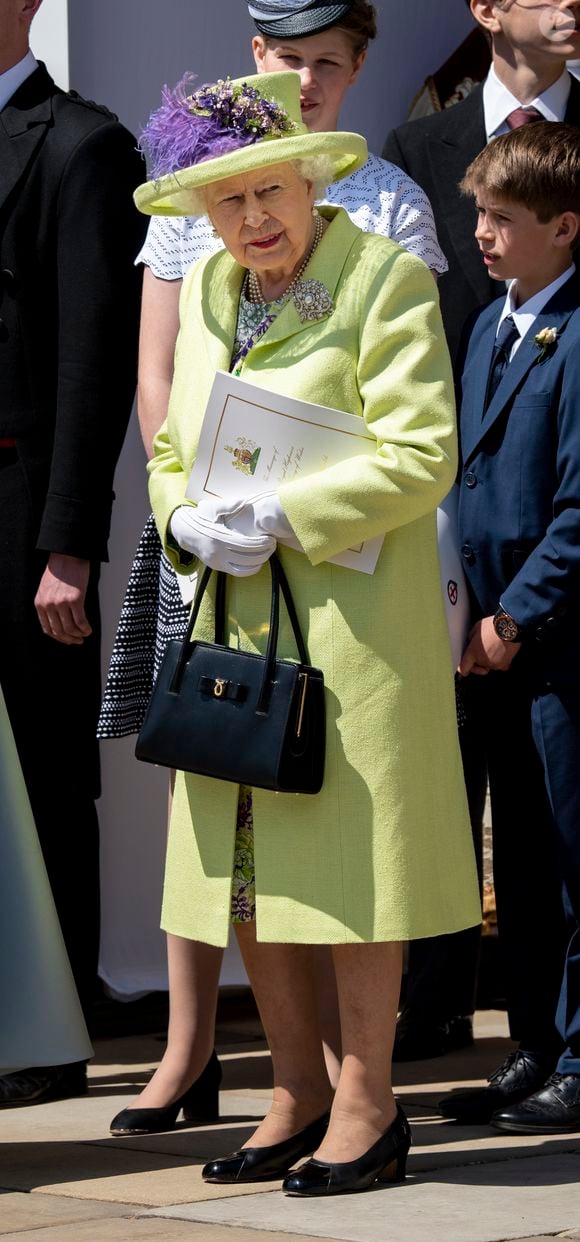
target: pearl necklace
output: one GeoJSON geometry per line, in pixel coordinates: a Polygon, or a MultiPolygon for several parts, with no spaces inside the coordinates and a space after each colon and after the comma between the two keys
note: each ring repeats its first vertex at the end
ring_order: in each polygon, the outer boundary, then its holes
{"type": "MultiPolygon", "coordinates": [[[[316,211],[313,241],[298,271],[280,298],[290,298],[308,265],[313,254],[321,240],[324,232],[324,221],[322,216],[316,211]]],[[[250,302],[266,304],[257,272],[249,269],[246,280],[246,294],[250,302]]],[[[276,302],[281,299],[271,299],[276,302]]]]}

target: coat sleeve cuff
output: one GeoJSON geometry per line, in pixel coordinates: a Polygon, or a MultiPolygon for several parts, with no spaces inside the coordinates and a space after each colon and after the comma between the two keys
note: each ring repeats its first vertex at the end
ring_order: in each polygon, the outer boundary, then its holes
{"type": "Polygon", "coordinates": [[[112,492],[99,506],[93,499],[89,502],[52,493],[47,496],[37,541],[38,550],[63,554],[93,561],[108,561],[107,547],[110,530],[111,513],[114,496],[112,492]]]}

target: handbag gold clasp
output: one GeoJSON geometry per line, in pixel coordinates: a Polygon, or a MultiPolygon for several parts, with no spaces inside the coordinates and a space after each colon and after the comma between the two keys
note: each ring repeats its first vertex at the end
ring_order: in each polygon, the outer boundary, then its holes
{"type": "Polygon", "coordinates": [[[214,684],[214,688],[213,693],[216,698],[220,698],[224,696],[227,684],[226,679],[220,678],[216,678],[214,684]]]}

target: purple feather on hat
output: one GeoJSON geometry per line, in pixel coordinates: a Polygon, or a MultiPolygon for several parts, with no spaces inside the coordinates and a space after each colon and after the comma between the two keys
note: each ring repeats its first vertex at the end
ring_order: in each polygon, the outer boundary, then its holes
{"type": "Polygon", "coordinates": [[[233,88],[229,80],[201,87],[194,95],[191,91],[196,76],[187,72],[174,89],[164,86],[162,93],[163,103],[151,116],[140,136],[140,147],[146,156],[150,179],[155,180],[165,175],[229,153],[253,143],[266,134],[280,134],[293,128],[293,124],[278,105],[264,98],[253,87],[233,88]]]}

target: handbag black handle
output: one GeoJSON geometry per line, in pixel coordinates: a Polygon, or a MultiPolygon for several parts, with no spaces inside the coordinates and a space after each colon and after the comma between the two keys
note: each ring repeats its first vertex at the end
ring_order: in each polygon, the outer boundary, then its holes
{"type": "MultiPolygon", "coordinates": [[[[269,629],[262,682],[257,708],[257,712],[266,712],[275,669],[279,628],[279,614],[280,588],[283,595],[301,662],[306,666],[310,663],[307,648],[303,638],[288,581],[275,551],[269,561],[271,573],[272,587],[269,629]]],[[[190,652],[191,640],[203,598],[213,570],[206,566],[197,590],[193,607],[170,688],[172,692],[179,692],[183,674],[190,652]]],[[[225,611],[226,575],[218,571],[215,607],[215,643],[225,646],[225,611]]]]}

